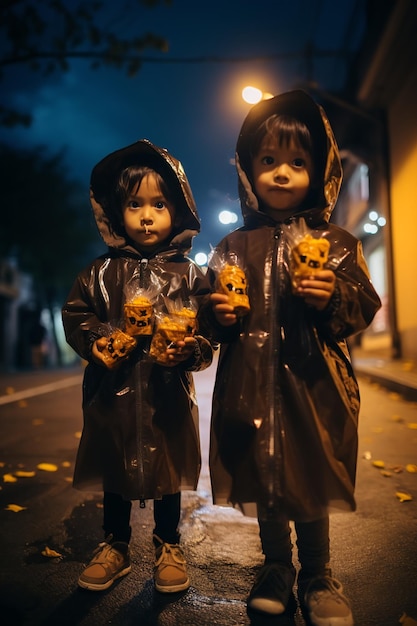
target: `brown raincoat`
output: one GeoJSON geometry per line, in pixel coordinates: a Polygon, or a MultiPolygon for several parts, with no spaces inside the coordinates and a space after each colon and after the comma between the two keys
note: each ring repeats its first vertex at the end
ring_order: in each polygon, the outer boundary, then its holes
{"type": "Polygon", "coordinates": [[[83,405],[84,425],[75,467],[74,484],[77,489],[106,491],[120,494],[126,499],[154,499],[186,489],[196,489],[201,465],[197,404],[191,371],[205,368],[211,363],[212,351],[210,344],[201,336],[197,336],[199,348],[187,362],[174,367],[163,367],[152,362],[147,355],[149,340],[141,339],[136,349],[117,370],[111,371],[91,361],[91,349],[94,341],[105,334],[106,325],[121,327],[126,283],[134,276],[144,287],[156,278],[163,283],[158,302],[165,296],[174,300],[179,296],[183,301],[192,296],[200,305],[208,291],[204,276],[198,266],[184,255],[191,246],[192,237],[198,233],[200,224],[192,194],[181,164],[164,150],[143,140],[110,155],[95,167],[91,181],[91,201],[98,228],[109,250],[81,272],[74,283],[62,312],[67,341],[82,358],[88,361],[83,382],[83,405]],[[181,220],[173,233],[171,241],[145,258],[127,241],[115,216],[111,199],[116,177],[124,167],[133,163],[150,166],[163,174],[176,198],[176,216],[181,215],[181,220]]]}
{"type": "MultiPolygon", "coordinates": [[[[293,92],[288,100],[277,97],[254,107],[246,118],[238,141],[236,158],[244,226],[225,237],[218,246],[219,253],[233,252],[242,263],[247,275],[251,311],[233,327],[221,327],[212,319],[213,337],[222,343],[213,398],[210,461],[214,504],[236,504],[246,512],[256,514],[256,509],[248,503],[260,505],[259,511],[281,511],[294,521],[310,521],[321,518],[333,509],[355,510],[354,489],[357,453],[357,432],[359,405],[359,391],[350,360],[346,338],[365,329],[369,325],[380,306],[380,300],[372,285],[359,241],[350,234],[328,221],[335,204],[341,183],[341,169],[337,146],[325,114],[304,92],[293,92]],[[247,137],[259,123],[274,113],[294,112],[312,128],[315,145],[324,146],[323,154],[316,154],[315,163],[321,162],[323,184],[312,205],[303,209],[285,222],[275,222],[260,210],[251,186],[247,137]],[[301,229],[330,241],[329,267],[336,273],[336,290],[326,310],[319,312],[291,293],[289,254],[291,243],[301,229]]],[[[210,270],[213,284],[216,272],[210,270]]]]}

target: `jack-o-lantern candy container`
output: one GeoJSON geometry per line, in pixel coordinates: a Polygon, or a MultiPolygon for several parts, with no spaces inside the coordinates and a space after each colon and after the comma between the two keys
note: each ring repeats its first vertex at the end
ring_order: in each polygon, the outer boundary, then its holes
{"type": "Polygon", "coordinates": [[[235,315],[242,316],[247,314],[250,310],[250,304],[248,294],[248,287],[247,278],[244,270],[240,264],[236,254],[231,251],[223,257],[218,251],[214,251],[210,261],[210,265],[217,275],[215,287],[217,292],[226,294],[229,299],[229,304],[233,307],[235,315]]]}
{"type": "Polygon", "coordinates": [[[135,336],[152,335],[153,329],[153,306],[150,300],[145,296],[138,295],[128,302],[124,303],[125,327],[125,332],[131,336],[135,336]]]}
{"type": "Polygon", "coordinates": [[[314,277],[317,273],[324,269],[328,259],[330,244],[328,240],[322,237],[318,238],[314,238],[311,234],[307,233],[303,237],[292,249],[291,268],[292,286],[295,291],[300,284],[301,280],[314,277]]]}
{"type": "Polygon", "coordinates": [[[116,369],[120,364],[136,347],[136,340],[132,337],[116,327],[107,338],[107,343],[102,352],[106,365],[110,369],[116,369]]]}

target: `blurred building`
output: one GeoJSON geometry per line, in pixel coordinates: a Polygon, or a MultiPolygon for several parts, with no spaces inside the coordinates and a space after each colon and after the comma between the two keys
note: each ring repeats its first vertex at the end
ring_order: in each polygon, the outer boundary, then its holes
{"type": "Polygon", "coordinates": [[[417,246],[417,4],[414,0],[393,0],[382,3],[376,0],[369,0],[367,4],[368,15],[367,26],[359,53],[351,65],[350,78],[342,95],[319,93],[334,128],[341,152],[344,171],[344,181],[334,220],[354,234],[362,241],[374,284],[384,304],[372,325],[360,338],[361,346],[368,351],[381,351],[395,358],[401,357],[417,360],[417,321],[416,288],[417,258],[415,254],[417,246]]]}

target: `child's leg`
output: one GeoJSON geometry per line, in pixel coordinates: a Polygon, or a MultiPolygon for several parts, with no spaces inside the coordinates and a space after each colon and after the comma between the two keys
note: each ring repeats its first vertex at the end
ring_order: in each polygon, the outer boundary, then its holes
{"type": "Polygon", "coordinates": [[[129,543],[131,536],[130,515],[131,517],[131,502],[123,499],[121,495],[107,492],[105,492],[103,499],[103,529],[105,533],[105,538],[112,536],[111,543],[116,542],[114,541],[129,543]]]}
{"type": "Polygon", "coordinates": [[[179,544],[180,535],[178,531],[178,527],[180,519],[181,507],[181,492],[164,496],[159,500],[154,500],[154,517],[155,525],[153,533],[162,540],[163,543],[175,544],[179,544]]]}
{"type": "Polygon", "coordinates": [[[301,566],[301,571],[300,576],[303,578],[311,578],[312,576],[325,575],[329,572],[330,551],[329,542],[329,516],[312,522],[304,523],[296,522],[295,526],[297,537],[298,558],[301,566]]]}
{"type": "Polygon", "coordinates": [[[181,507],[181,494],[177,493],[165,496],[160,500],[154,500],[154,518],[155,522],[154,533],[154,543],[156,550],[156,555],[154,575],[155,588],[159,591],[165,593],[173,593],[185,590],[189,587],[190,583],[187,572],[185,559],[181,548],[179,545],[180,535],[178,529],[181,507]]]}
{"type": "Polygon", "coordinates": [[[259,530],[263,554],[265,555],[265,563],[274,562],[278,562],[283,563],[289,566],[292,565],[292,552],[291,533],[288,520],[283,517],[270,520],[259,519],[259,530]]]}

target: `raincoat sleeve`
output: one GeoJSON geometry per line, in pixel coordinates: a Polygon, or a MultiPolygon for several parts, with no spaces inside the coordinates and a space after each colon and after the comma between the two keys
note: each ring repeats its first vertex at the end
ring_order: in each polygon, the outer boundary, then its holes
{"type": "Polygon", "coordinates": [[[104,334],[103,330],[104,326],[100,318],[104,313],[99,310],[98,300],[95,296],[94,290],[91,286],[93,283],[92,272],[82,272],[76,279],[68,296],[67,300],[62,309],[62,318],[66,339],[68,343],[80,357],[88,361],[91,361],[91,352],[93,344],[98,338],[104,334]]]}
{"type": "Polygon", "coordinates": [[[367,266],[363,255],[361,242],[357,241],[356,245],[344,257],[339,266],[335,269],[336,279],[336,287],[328,306],[323,312],[317,312],[319,325],[323,326],[325,331],[337,339],[344,339],[366,329],[372,321],[376,313],[381,306],[381,301],[372,284],[367,266]]]}

